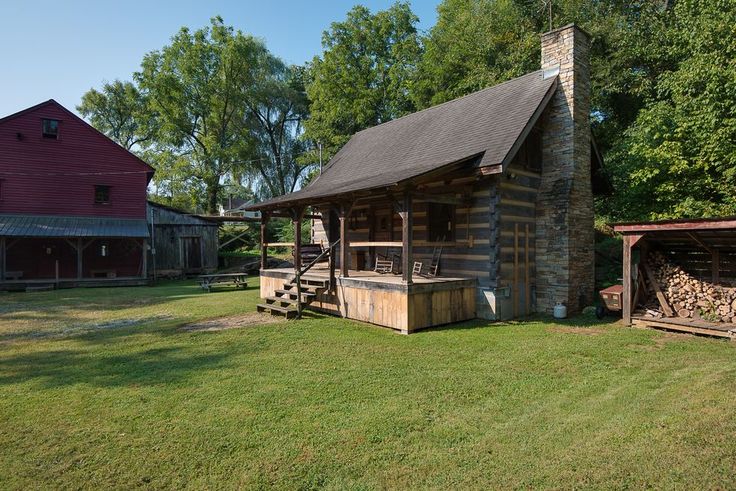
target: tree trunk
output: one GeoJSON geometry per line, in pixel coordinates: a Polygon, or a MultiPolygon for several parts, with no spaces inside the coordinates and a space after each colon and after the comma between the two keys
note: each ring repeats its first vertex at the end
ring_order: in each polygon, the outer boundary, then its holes
{"type": "Polygon", "coordinates": [[[218,214],[218,197],[221,186],[218,179],[214,181],[206,181],[206,188],[208,213],[214,215],[218,214]]]}

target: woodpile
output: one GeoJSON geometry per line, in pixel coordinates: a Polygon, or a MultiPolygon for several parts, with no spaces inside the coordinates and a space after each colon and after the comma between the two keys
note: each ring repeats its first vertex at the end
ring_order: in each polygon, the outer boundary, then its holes
{"type": "Polygon", "coordinates": [[[668,261],[664,255],[658,252],[653,252],[648,255],[647,264],[644,265],[644,273],[650,283],[646,286],[652,293],[649,297],[645,307],[650,314],[660,317],[671,312],[662,313],[671,307],[672,315],[684,318],[700,319],[711,322],[717,322],[736,323],[736,288],[715,284],[698,279],[687,273],[680,267],[668,261]],[[658,289],[663,296],[666,303],[662,305],[662,296],[658,301],[657,297],[658,289]],[[657,284],[651,284],[652,277],[657,284]]]}

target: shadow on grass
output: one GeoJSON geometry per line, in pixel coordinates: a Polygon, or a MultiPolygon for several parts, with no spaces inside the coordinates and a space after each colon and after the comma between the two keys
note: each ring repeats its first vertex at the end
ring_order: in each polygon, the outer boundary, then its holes
{"type": "MultiPolygon", "coordinates": [[[[203,353],[195,345],[145,349],[123,353],[117,351],[110,353],[91,348],[38,351],[17,354],[0,358],[0,385],[19,384],[35,381],[49,388],[81,384],[104,387],[145,386],[167,385],[188,379],[192,374],[220,369],[227,365],[227,359],[236,353],[229,350],[219,350],[215,353],[203,353]]],[[[115,343],[107,343],[113,348],[115,343]]]]}
{"type": "Polygon", "coordinates": [[[573,327],[582,328],[609,325],[620,320],[615,317],[605,317],[600,320],[593,316],[585,315],[579,315],[564,319],[555,319],[554,317],[540,314],[536,314],[528,317],[511,320],[501,321],[497,321],[481,319],[474,319],[457,323],[443,325],[419,330],[416,334],[436,332],[440,331],[455,330],[499,329],[523,326],[529,324],[543,324],[547,326],[573,327]]]}
{"type": "MultiPolygon", "coordinates": [[[[0,297],[0,321],[32,321],[42,325],[61,325],[62,330],[70,328],[74,331],[74,326],[69,326],[69,311],[110,312],[148,307],[155,307],[176,301],[195,298],[204,300],[213,295],[233,293],[243,294],[258,289],[257,285],[246,288],[223,288],[207,293],[203,292],[199,285],[191,281],[175,281],[152,287],[85,288],[33,293],[16,293],[6,297],[0,297]]],[[[33,333],[18,334],[18,339],[35,337],[33,333]]],[[[12,333],[8,339],[4,336],[0,336],[0,341],[16,339],[12,333]]],[[[129,322],[140,323],[135,319],[128,319],[129,322]]]]}

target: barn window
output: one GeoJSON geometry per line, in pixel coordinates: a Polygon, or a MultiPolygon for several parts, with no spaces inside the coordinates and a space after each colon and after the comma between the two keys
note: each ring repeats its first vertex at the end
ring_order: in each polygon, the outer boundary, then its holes
{"type": "Polygon", "coordinates": [[[104,185],[95,185],[95,192],[94,199],[95,203],[100,204],[106,204],[110,202],[110,186],[104,185]]]}
{"type": "Polygon", "coordinates": [[[436,203],[429,203],[428,208],[428,240],[431,242],[449,242],[455,240],[455,206],[450,204],[436,203]]]}
{"type": "Polygon", "coordinates": [[[59,121],[52,119],[42,119],[42,134],[43,138],[58,139],[59,127],[59,121]]]}

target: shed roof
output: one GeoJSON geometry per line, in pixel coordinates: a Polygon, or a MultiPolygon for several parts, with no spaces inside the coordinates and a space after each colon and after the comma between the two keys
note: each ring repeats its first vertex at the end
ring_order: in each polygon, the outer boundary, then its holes
{"type": "Polygon", "coordinates": [[[736,216],[692,219],[690,218],[655,221],[621,222],[612,224],[614,231],[621,233],[634,233],[653,232],[676,231],[721,230],[736,229],[736,216]]]}
{"type": "Polygon", "coordinates": [[[482,167],[508,163],[550,99],[556,87],[557,78],[540,70],[468,95],[358,132],[349,141],[330,161],[320,176],[302,190],[250,206],[250,209],[276,207],[297,201],[331,197],[341,194],[389,186],[414,178],[449,165],[477,157],[476,165],[482,167]]]}
{"type": "Polygon", "coordinates": [[[135,238],[144,238],[150,236],[145,219],[130,219],[86,217],[50,216],[7,215],[0,215],[0,236],[11,237],[43,237],[66,238],[91,237],[110,238],[130,237],[135,238]]]}

